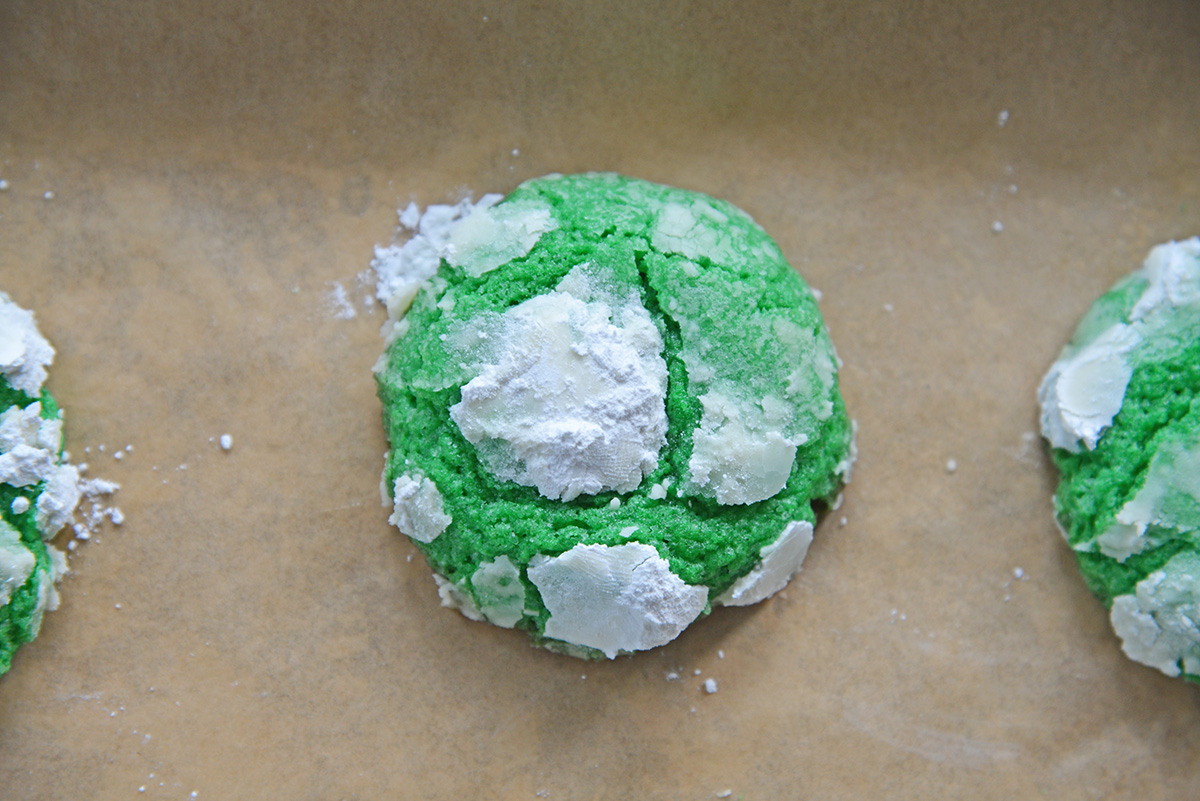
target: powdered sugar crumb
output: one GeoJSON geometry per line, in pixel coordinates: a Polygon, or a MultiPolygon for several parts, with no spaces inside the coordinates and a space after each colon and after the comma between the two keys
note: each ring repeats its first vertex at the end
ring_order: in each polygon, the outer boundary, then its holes
{"type": "Polygon", "coordinates": [[[85,541],[90,540],[106,519],[116,526],[122,525],[126,519],[124,514],[118,507],[105,503],[105,500],[119,490],[120,485],[115,482],[97,478],[80,480],[78,486],[80,501],[78,512],[80,517],[72,526],[72,531],[77,539],[85,541]]]}
{"type": "Polygon", "coordinates": [[[357,316],[357,311],[350,301],[345,288],[340,281],[331,281],[327,283],[330,288],[326,296],[326,305],[336,319],[348,320],[357,316]]]}
{"type": "Polygon", "coordinates": [[[420,209],[415,202],[410,202],[406,208],[398,212],[398,221],[401,226],[411,231],[417,230],[421,215],[420,209]]]}

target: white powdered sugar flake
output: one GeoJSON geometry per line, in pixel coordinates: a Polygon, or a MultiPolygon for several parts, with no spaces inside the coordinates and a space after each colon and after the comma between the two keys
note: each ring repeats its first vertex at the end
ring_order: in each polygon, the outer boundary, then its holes
{"type": "Polygon", "coordinates": [[[536,555],[531,561],[527,574],[539,591],[550,615],[545,627],[545,636],[602,651],[610,660],[623,651],[645,650],[670,642],[705,609],[708,595],[707,587],[685,584],[651,546],[639,542],[614,546],[580,544],[559,556],[536,555]]]}
{"type": "Polygon", "coordinates": [[[396,478],[393,488],[394,510],[389,519],[400,531],[416,541],[424,543],[433,542],[453,521],[444,511],[443,499],[435,483],[426,476],[403,474],[396,478]]]}
{"type": "Polygon", "coordinates": [[[17,305],[5,294],[0,291],[0,371],[13,387],[31,396],[39,394],[46,377],[46,368],[54,358],[54,349],[38,330],[33,314],[17,305]]]}
{"type": "Polygon", "coordinates": [[[742,606],[755,604],[769,597],[785,587],[803,563],[813,539],[813,525],[804,521],[791,521],[775,541],[760,550],[761,562],[747,574],[738,579],[729,589],[716,599],[713,603],[730,606],[742,606]]]}

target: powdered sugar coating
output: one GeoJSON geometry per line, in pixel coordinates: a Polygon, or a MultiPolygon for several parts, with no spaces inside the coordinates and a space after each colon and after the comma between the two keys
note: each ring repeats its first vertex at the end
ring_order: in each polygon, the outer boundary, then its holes
{"type": "Polygon", "coordinates": [[[760,549],[761,560],[752,571],[739,578],[725,593],[713,601],[717,604],[732,606],[744,606],[759,603],[784,588],[801,567],[813,539],[813,526],[805,521],[790,521],[776,541],[760,549]]]}
{"type": "Polygon", "coordinates": [[[495,339],[493,356],[461,390],[461,400],[450,408],[450,415],[468,441],[476,446],[485,465],[498,477],[536,488],[544,497],[569,501],[583,494],[633,491],[658,464],[658,452],[665,443],[666,426],[665,401],[667,370],[661,355],[663,341],[636,294],[628,296],[617,310],[603,299],[594,299],[583,270],[577,267],[549,294],[536,296],[504,312],[496,325],[476,328],[478,334],[495,339]]]}

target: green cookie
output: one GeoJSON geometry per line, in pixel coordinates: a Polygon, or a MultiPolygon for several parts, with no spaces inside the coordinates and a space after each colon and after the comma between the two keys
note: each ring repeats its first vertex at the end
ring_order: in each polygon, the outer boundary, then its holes
{"type": "Polygon", "coordinates": [[[419,545],[434,571],[444,603],[475,619],[527,630],[538,645],[581,656],[609,656],[666,644],[715,604],[753,604],[782,588],[802,564],[816,521],[813,505],[834,499],[853,461],[852,428],[837,387],[837,359],[812,294],[770,238],[744,212],[712,197],[611,174],[548,176],[523,184],[507,198],[428,209],[418,223],[414,206],[400,219],[419,231],[403,248],[379,249],[375,265],[395,323],[376,372],[390,447],[381,488],[393,522],[419,545]]]}
{"type": "Polygon", "coordinates": [[[52,398],[42,390],[46,369],[55,351],[38,332],[33,316],[0,293],[0,510],[0,675],[8,671],[15,650],[38,635],[44,611],[57,608],[56,580],[66,571],[65,555],[47,541],[70,520],[79,497],[77,468],[61,463],[61,415],[52,398]]]}
{"type": "Polygon", "coordinates": [[[1200,682],[1200,237],[1154,247],[1143,268],[1122,280],[1093,305],[1039,388],[1043,431],[1062,476],[1055,500],[1057,519],[1091,590],[1109,607],[1112,624],[1128,657],[1169,674],[1200,682]]]}

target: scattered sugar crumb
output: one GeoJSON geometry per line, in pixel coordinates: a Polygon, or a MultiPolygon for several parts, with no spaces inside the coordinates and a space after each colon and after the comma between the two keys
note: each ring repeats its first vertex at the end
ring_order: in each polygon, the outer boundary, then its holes
{"type": "Polygon", "coordinates": [[[1013,184],[1009,184],[1008,189],[1009,194],[1014,195],[1018,193],[1018,187],[1014,182],[1013,184]]]}
{"type": "Polygon", "coordinates": [[[706,694],[715,694],[718,690],[718,682],[713,678],[707,678],[703,684],[703,689],[706,694]]]}
{"type": "Polygon", "coordinates": [[[416,230],[420,221],[421,213],[420,209],[415,202],[410,202],[404,210],[398,212],[398,221],[400,225],[409,230],[416,230]]]}
{"type": "Polygon", "coordinates": [[[116,460],[122,460],[125,455],[125,451],[119,451],[121,450],[113,452],[113,458],[116,460]]]}
{"type": "Polygon", "coordinates": [[[119,603],[115,603],[114,606],[114,607],[116,610],[120,610],[122,607],[123,606],[119,603]]]}
{"type": "Polygon", "coordinates": [[[1031,466],[1038,466],[1040,463],[1039,458],[1040,454],[1040,450],[1038,446],[1039,437],[1037,433],[1032,431],[1027,431],[1022,434],[1022,439],[1021,446],[1012,451],[1014,458],[1018,461],[1031,466]]]}
{"type": "Polygon", "coordinates": [[[0,179],[0,191],[6,191],[10,186],[8,180],[4,179],[0,179]]]}
{"type": "Polygon", "coordinates": [[[514,148],[511,152],[512,156],[516,157],[520,155],[520,152],[518,148],[514,148]]]}
{"type": "Polygon", "coordinates": [[[326,296],[326,305],[335,318],[345,320],[354,318],[357,314],[356,310],[349,300],[347,293],[341,282],[331,281],[326,283],[331,287],[326,296]]]}
{"type": "Polygon", "coordinates": [[[842,516],[839,520],[839,527],[845,527],[848,523],[848,516],[842,516]]]}
{"type": "Polygon", "coordinates": [[[1019,566],[1013,569],[1012,573],[1014,578],[1018,580],[1025,579],[1026,575],[1025,571],[1019,566]]]}
{"type": "Polygon", "coordinates": [[[228,452],[233,448],[233,439],[231,435],[227,433],[220,435],[219,442],[221,449],[228,452]]]}
{"type": "Polygon", "coordinates": [[[733,792],[731,789],[727,789],[720,791],[715,794],[717,798],[728,798],[732,796],[733,792]]]}
{"type": "Polygon", "coordinates": [[[894,312],[894,305],[891,303],[883,303],[883,310],[888,313],[894,312]]]}
{"type": "Polygon", "coordinates": [[[693,675],[698,676],[702,674],[702,670],[698,668],[697,668],[693,670],[693,675]]]}
{"type": "Polygon", "coordinates": [[[996,219],[991,225],[991,230],[995,233],[1000,233],[1004,231],[1004,226],[1002,222],[996,219]]]}
{"type": "Polygon", "coordinates": [[[43,194],[43,198],[48,201],[53,200],[56,198],[55,192],[48,190],[43,194]]]}
{"type": "Polygon", "coordinates": [[[615,497],[611,499],[608,505],[609,509],[614,510],[619,509],[621,505],[621,501],[619,497],[615,497]]]}
{"type": "Polygon", "coordinates": [[[1005,109],[999,112],[997,117],[997,121],[998,127],[1004,127],[1007,123],[1010,117],[1009,110],[1005,109]]]}
{"type": "Polygon", "coordinates": [[[815,287],[810,287],[810,292],[815,300],[819,303],[823,298],[823,292],[815,287]]]}
{"type": "Polygon", "coordinates": [[[676,681],[680,679],[680,674],[675,671],[668,671],[665,675],[666,681],[676,681]]]}
{"type": "Polygon", "coordinates": [[[955,459],[951,458],[946,461],[945,468],[948,473],[953,473],[957,471],[958,465],[955,459]]]}
{"type": "Polygon", "coordinates": [[[725,654],[724,650],[718,650],[717,654],[719,659],[723,659],[725,658],[725,654]]]}

